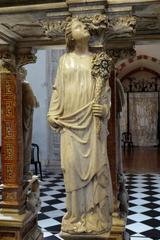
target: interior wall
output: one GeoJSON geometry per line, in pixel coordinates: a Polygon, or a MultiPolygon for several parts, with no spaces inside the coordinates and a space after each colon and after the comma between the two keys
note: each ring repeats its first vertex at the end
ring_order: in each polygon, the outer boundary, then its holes
{"type": "Polygon", "coordinates": [[[153,44],[141,45],[137,45],[135,46],[136,54],[137,55],[145,55],[150,56],[156,58],[160,60],[160,44],[156,43],[158,44],[153,44]]]}
{"type": "MultiPolygon", "coordinates": [[[[60,57],[64,54],[65,50],[66,49],[53,49],[51,50],[47,50],[46,53],[47,64],[46,81],[47,91],[48,109],[49,107],[50,101],[52,93],[52,87],[55,81],[57,69],[60,57]]],[[[60,169],[60,137],[59,133],[54,132],[49,126],[48,131],[48,167],[54,171],[54,170],[59,171],[60,169]]]]}
{"type": "Polygon", "coordinates": [[[48,100],[46,82],[46,51],[44,50],[39,50],[36,55],[37,55],[37,59],[36,63],[26,65],[27,73],[27,81],[29,82],[38,101],[40,106],[34,110],[33,123],[33,138],[32,142],[33,142],[39,145],[40,151],[40,159],[43,166],[48,164],[48,159],[47,155],[48,151],[48,127],[47,118],[48,104],[48,100]]]}

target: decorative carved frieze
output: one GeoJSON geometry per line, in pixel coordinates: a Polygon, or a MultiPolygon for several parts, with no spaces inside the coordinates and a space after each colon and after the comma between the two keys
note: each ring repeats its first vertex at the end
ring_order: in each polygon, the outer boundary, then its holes
{"type": "MultiPolygon", "coordinates": [[[[108,26],[108,18],[106,15],[102,14],[97,14],[99,15],[83,16],[77,16],[75,17],[85,24],[87,28],[91,35],[91,38],[90,45],[103,45],[104,35],[107,30],[108,26]]],[[[43,29],[44,29],[44,33],[45,33],[47,37],[51,38],[56,37],[64,37],[65,33],[65,29],[68,22],[72,20],[72,17],[67,17],[66,19],[58,20],[53,18],[49,18],[44,20],[42,20],[39,22],[43,29]]]]}
{"type": "Polygon", "coordinates": [[[159,76],[153,75],[149,77],[151,78],[137,78],[133,76],[127,77],[129,78],[124,79],[123,84],[123,85],[125,92],[160,92],[160,85],[159,76]]]}
{"type": "MultiPolygon", "coordinates": [[[[135,34],[136,18],[135,17],[125,16],[119,16],[113,17],[109,19],[108,18],[105,14],[98,14],[94,15],[89,15],[85,16],[81,15],[77,16],[76,17],[86,25],[91,35],[91,40],[90,44],[94,46],[98,46],[103,45],[104,38],[107,42],[113,39],[115,40],[123,38],[124,39],[133,39],[133,38],[135,34]]],[[[39,24],[41,25],[47,37],[51,38],[60,37],[64,37],[65,33],[65,28],[68,22],[71,21],[72,17],[68,17],[65,19],[58,20],[54,18],[50,18],[42,20],[40,20],[39,24]]]]}
{"type": "Polygon", "coordinates": [[[136,17],[137,21],[136,27],[136,31],[140,33],[144,32],[153,33],[153,30],[156,34],[158,32],[159,34],[160,30],[160,15],[154,16],[150,15],[152,16],[140,16],[142,17],[138,16],[136,17]]]}
{"type": "Polygon", "coordinates": [[[64,36],[66,24],[67,22],[67,20],[57,20],[50,18],[44,20],[40,20],[40,22],[39,22],[43,29],[46,36],[51,38],[57,36],[64,36]]]}
{"type": "MultiPolygon", "coordinates": [[[[51,37],[62,35],[62,37],[65,33],[65,28],[68,22],[72,20],[72,17],[67,17],[66,19],[58,20],[53,18],[49,18],[44,20],[40,20],[40,24],[44,30],[46,36],[51,37]]],[[[103,14],[98,14],[100,15],[84,16],[78,16],[74,17],[76,18],[83,22],[87,27],[91,34],[96,33],[98,33],[105,29],[107,29],[108,25],[108,20],[107,16],[103,14]]]]}
{"type": "Polygon", "coordinates": [[[128,16],[119,16],[117,17],[113,17],[109,19],[109,26],[107,36],[106,36],[108,41],[109,40],[119,38],[133,38],[135,34],[136,21],[136,17],[128,16]]]}

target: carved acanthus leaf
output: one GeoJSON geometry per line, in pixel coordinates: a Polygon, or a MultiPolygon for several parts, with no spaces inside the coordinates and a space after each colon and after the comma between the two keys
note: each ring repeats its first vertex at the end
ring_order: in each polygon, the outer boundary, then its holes
{"type": "Polygon", "coordinates": [[[130,38],[134,36],[135,32],[136,23],[136,19],[135,17],[125,16],[122,16],[118,17],[114,17],[109,19],[109,27],[107,35],[107,39],[120,38],[130,38]]]}
{"type": "Polygon", "coordinates": [[[61,20],[49,19],[45,19],[47,20],[42,20],[39,22],[43,29],[46,36],[49,37],[60,36],[64,36],[65,32],[65,29],[67,22],[66,20],[61,20]]]}
{"type": "Polygon", "coordinates": [[[29,48],[25,49],[19,49],[17,50],[16,59],[16,64],[17,68],[21,67],[28,64],[35,63],[37,59],[37,57],[35,55],[35,50],[34,52],[31,48],[27,49],[29,48]]]}
{"type": "Polygon", "coordinates": [[[102,32],[102,31],[106,31],[108,27],[108,17],[106,15],[102,14],[101,15],[99,14],[100,15],[84,16],[83,17],[79,16],[78,19],[84,23],[87,27],[89,31],[92,34],[90,35],[94,34],[98,34],[102,32]]]}

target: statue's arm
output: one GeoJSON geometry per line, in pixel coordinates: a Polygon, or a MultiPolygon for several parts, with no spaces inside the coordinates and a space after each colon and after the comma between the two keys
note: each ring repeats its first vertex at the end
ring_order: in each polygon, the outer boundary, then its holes
{"type": "Polygon", "coordinates": [[[48,121],[51,127],[55,129],[59,129],[57,128],[62,127],[59,121],[59,118],[62,114],[62,103],[57,89],[55,85],[53,88],[50,104],[50,105],[47,117],[48,117],[48,121]]]}
{"type": "Polygon", "coordinates": [[[98,117],[107,118],[105,117],[109,118],[110,114],[111,98],[111,91],[109,86],[107,82],[106,85],[103,90],[102,93],[101,98],[101,102],[99,104],[95,103],[93,103],[92,107],[92,111],[94,116],[98,117]]]}
{"type": "Polygon", "coordinates": [[[59,119],[63,114],[63,93],[62,95],[63,90],[62,87],[63,75],[62,60],[60,59],[59,65],[57,71],[55,83],[53,86],[52,94],[50,104],[48,113],[47,118],[48,116],[48,121],[50,125],[53,129],[53,130],[57,130],[56,131],[62,128],[63,127],[60,122],[59,119]]]}

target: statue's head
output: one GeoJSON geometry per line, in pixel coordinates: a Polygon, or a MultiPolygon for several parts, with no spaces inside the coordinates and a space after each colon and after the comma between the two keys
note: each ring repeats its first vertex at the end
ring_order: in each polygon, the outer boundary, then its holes
{"type": "Polygon", "coordinates": [[[66,43],[68,51],[70,51],[74,50],[74,46],[75,48],[76,41],[80,41],[85,39],[87,41],[89,40],[90,34],[86,27],[86,25],[82,22],[80,21],[76,18],[73,19],[67,24],[65,34],[66,43]]]}

